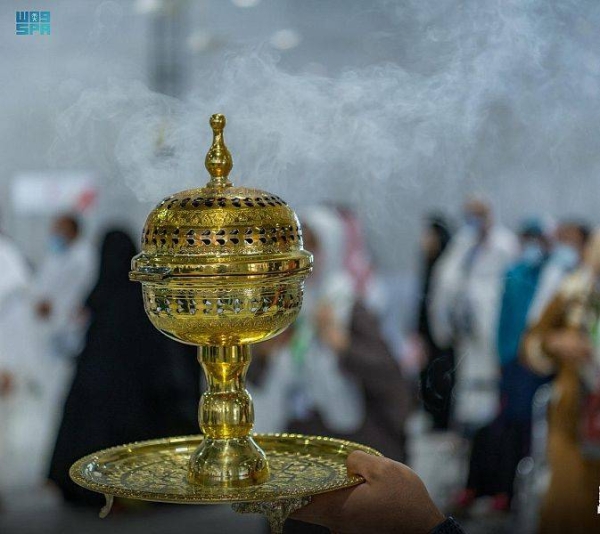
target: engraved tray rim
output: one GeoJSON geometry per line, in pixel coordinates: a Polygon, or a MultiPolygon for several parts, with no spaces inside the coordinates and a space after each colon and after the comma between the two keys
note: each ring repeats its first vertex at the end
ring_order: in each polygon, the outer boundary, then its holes
{"type": "MultiPolygon", "coordinates": [[[[297,486],[292,483],[267,494],[254,492],[261,485],[237,488],[227,488],[221,495],[216,488],[206,493],[188,494],[136,490],[114,482],[101,482],[95,481],[85,473],[93,471],[94,465],[105,462],[133,456],[144,457],[145,449],[151,448],[153,452],[158,452],[162,444],[165,452],[178,447],[196,447],[203,438],[201,434],[140,441],[108,448],[89,454],[75,462],[68,472],[74,482],[86,489],[110,496],[158,502],[182,504],[223,504],[241,502],[265,502],[314,495],[351,487],[365,481],[360,475],[338,476],[334,481],[324,484],[316,483],[311,487],[297,486]]],[[[347,440],[328,437],[286,433],[252,434],[267,455],[280,449],[297,446],[299,455],[312,457],[316,460],[321,459],[337,460],[337,464],[345,466],[348,453],[358,450],[377,456],[383,456],[373,448],[347,440]],[[318,455],[311,450],[321,448],[324,452],[337,447],[339,450],[337,454],[318,455]],[[309,449],[301,451],[301,447],[309,449]]]]}

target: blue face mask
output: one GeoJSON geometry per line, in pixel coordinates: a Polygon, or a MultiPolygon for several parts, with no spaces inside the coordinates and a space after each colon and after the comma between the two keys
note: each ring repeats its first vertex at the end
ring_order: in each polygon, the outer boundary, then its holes
{"type": "Polygon", "coordinates": [[[535,266],[540,265],[544,258],[544,251],[541,245],[534,243],[529,243],[524,246],[521,257],[523,262],[531,266],[535,266]]]}
{"type": "Polygon", "coordinates": [[[552,261],[556,264],[567,270],[571,270],[577,266],[580,260],[579,253],[576,248],[570,245],[562,244],[558,243],[555,247],[552,254],[552,261]]]}
{"type": "Polygon", "coordinates": [[[64,236],[57,234],[52,234],[49,239],[48,244],[48,248],[51,253],[56,254],[62,254],[66,250],[68,245],[67,241],[64,236]]]}
{"type": "Polygon", "coordinates": [[[479,233],[483,230],[484,222],[482,218],[478,216],[470,214],[465,214],[465,223],[468,229],[474,233],[479,233]]]}

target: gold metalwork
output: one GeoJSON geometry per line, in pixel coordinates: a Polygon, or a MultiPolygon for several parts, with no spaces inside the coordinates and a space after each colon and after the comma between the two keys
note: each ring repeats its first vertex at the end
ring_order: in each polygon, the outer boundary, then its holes
{"type": "Polygon", "coordinates": [[[101,509],[99,513],[99,517],[102,519],[106,518],[109,514],[112,509],[114,502],[114,497],[113,495],[105,494],[105,504],[101,509]]]}
{"type": "Polygon", "coordinates": [[[255,442],[267,453],[270,465],[270,479],[262,484],[224,488],[190,483],[187,477],[188,460],[190,455],[203,441],[203,436],[191,436],[145,441],[103,450],[82,458],[71,467],[70,476],[78,484],[90,490],[117,497],[185,504],[238,503],[258,503],[298,498],[350,487],[363,482],[362,476],[347,474],[346,460],[349,453],[358,450],[376,455],[381,455],[369,447],[339,439],[291,434],[254,435],[255,442]]]}
{"type": "Polygon", "coordinates": [[[270,526],[271,534],[283,534],[284,523],[291,514],[312,502],[312,496],[304,496],[302,497],[296,497],[271,501],[239,503],[233,503],[232,508],[236,513],[245,514],[250,514],[252,513],[264,515],[267,519],[270,526]]]}
{"type": "Polygon", "coordinates": [[[146,312],[154,325],[166,335],[180,341],[199,346],[198,358],[207,377],[208,389],[200,399],[199,422],[205,438],[190,458],[188,480],[192,483],[220,488],[239,487],[263,483],[270,477],[267,458],[250,435],[254,420],[252,401],[244,386],[246,372],[251,360],[249,344],[269,339],[287,328],[297,316],[301,306],[304,280],[312,268],[312,255],[303,249],[301,227],[295,214],[280,197],[258,190],[233,187],[228,177],[234,163],[224,141],[225,116],[217,114],[210,119],[214,140],[206,156],[205,165],[211,177],[205,188],[184,191],[164,199],[148,216],[142,236],[142,252],[132,260],[131,280],[141,281],[146,312]]]}
{"type": "Polygon", "coordinates": [[[213,130],[213,143],[206,156],[205,165],[211,177],[210,186],[214,188],[231,187],[231,183],[227,178],[233,166],[233,161],[230,153],[224,142],[223,134],[223,130],[226,124],[226,118],[221,114],[214,114],[210,120],[210,124],[213,130]]]}
{"type": "Polygon", "coordinates": [[[346,473],[346,457],[353,449],[379,455],[373,449],[343,440],[290,434],[251,435],[254,418],[252,401],[245,387],[245,377],[251,358],[249,345],[276,336],[294,321],[301,309],[304,281],[312,267],[312,255],[303,249],[301,227],[295,214],[280,197],[259,190],[233,187],[228,177],[234,163],[222,137],[226,117],[212,115],[213,142],[204,162],[211,178],[205,187],[177,193],[162,200],[147,218],[142,237],[142,251],[132,261],[131,279],[141,282],[145,310],[152,323],[167,336],[182,342],[199,346],[198,359],[206,375],[208,388],[200,400],[199,423],[204,435],[148,441],[106,449],[82,458],[71,467],[70,476],[77,484],[107,496],[101,516],[109,513],[114,497],[189,504],[232,503],[239,513],[263,513],[270,521],[273,533],[280,533],[287,515],[308,503],[312,495],[361,484],[362,477],[346,473]]]}

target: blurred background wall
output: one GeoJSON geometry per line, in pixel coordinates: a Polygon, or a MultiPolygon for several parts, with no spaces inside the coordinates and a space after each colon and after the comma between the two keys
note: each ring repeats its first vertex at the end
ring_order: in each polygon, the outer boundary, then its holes
{"type": "Polygon", "coordinates": [[[49,213],[22,213],[11,200],[12,185],[22,172],[37,172],[57,181],[64,172],[82,173],[96,182],[99,194],[89,213],[89,231],[111,218],[123,220],[137,232],[150,206],[168,192],[204,183],[203,157],[208,144],[207,117],[218,110],[230,114],[229,138],[236,165],[233,177],[239,182],[275,190],[297,207],[323,199],[354,205],[368,226],[370,244],[384,269],[393,270],[412,268],[420,214],[435,207],[456,214],[462,199],[471,191],[491,195],[501,218],[511,227],[524,215],[536,214],[596,216],[598,153],[597,121],[600,62],[597,29],[600,8],[595,1],[551,2],[406,1],[314,0],[134,0],[60,0],[51,2],[52,28],[51,36],[15,36],[14,11],[30,7],[12,0],[1,4],[0,203],[4,228],[20,242],[31,260],[38,261],[45,236],[39,232],[49,213]],[[145,137],[154,136],[155,147],[164,143],[172,159],[155,165],[156,154],[143,154],[145,137]],[[180,98],[174,105],[149,91],[180,98]],[[173,171],[168,161],[178,161],[179,171],[173,171]]]}

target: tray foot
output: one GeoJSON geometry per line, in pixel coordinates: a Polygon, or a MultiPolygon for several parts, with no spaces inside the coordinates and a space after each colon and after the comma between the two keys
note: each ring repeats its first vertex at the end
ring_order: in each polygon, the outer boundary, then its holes
{"type": "Polygon", "coordinates": [[[106,504],[102,507],[99,513],[99,517],[102,519],[106,518],[109,514],[112,508],[114,501],[114,496],[106,494],[104,494],[105,500],[106,500],[106,504]]]}
{"type": "Polygon", "coordinates": [[[272,534],[282,534],[284,524],[289,515],[310,503],[312,498],[309,496],[260,502],[238,503],[232,504],[232,509],[237,513],[245,514],[252,513],[257,513],[265,516],[269,523],[272,534]]]}

